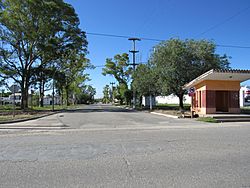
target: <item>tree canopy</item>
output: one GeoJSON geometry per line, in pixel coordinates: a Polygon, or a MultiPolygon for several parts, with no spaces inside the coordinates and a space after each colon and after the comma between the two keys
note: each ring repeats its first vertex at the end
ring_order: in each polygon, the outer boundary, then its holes
{"type": "MultiPolygon", "coordinates": [[[[73,53],[83,57],[84,57],[87,52],[87,42],[85,34],[79,27],[79,19],[73,7],[62,0],[0,0],[0,15],[0,76],[4,79],[12,79],[21,86],[22,94],[22,108],[24,109],[28,107],[28,90],[34,79],[31,78],[39,68],[41,73],[45,67],[47,69],[55,64],[61,63],[61,57],[66,57],[73,53]]],[[[43,76],[40,80],[46,81],[43,76]]]]}
{"type": "Polygon", "coordinates": [[[214,68],[223,69],[230,68],[228,58],[226,55],[221,56],[216,53],[216,46],[213,42],[205,40],[189,40],[172,39],[162,42],[154,47],[154,51],[151,55],[149,62],[150,71],[146,67],[138,67],[137,74],[142,76],[142,78],[135,76],[135,83],[140,83],[137,86],[137,90],[143,93],[146,89],[143,83],[149,82],[151,80],[148,76],[149,73],[145,74],[142,74],[143,71],[147,72],[151,72],[155,75],[157,75],[155,82],[159,82],[157,84],[151,83],[151,84],[157,91],[163,95],[175,94],[179,98],[179,102],[180,108],[183,108],[183,97],[186,91],[183,88],[184,85],[205,72],[211,69],[216,69],[214,68]]]}
{"type": "Polygon", "coordinates": [[[131,97],[131,92],[128,88],[128,84],[131,78],[132,73],[133,71],[129,64],[129,55],[126,53],[122,53],[124,54],[119,54],[115,55],[113,59],[111,58],[107,58],[106,61],[105,68],[103,68],[103,70],[102,74],[106,76],[106,75],[110,75],[114,77],[117,81],[119,84],[117,87],[118,94],[116,96],[117,99],[120,100],[121,105],[125,100],[127,104],[130,103],[131,97]]]}

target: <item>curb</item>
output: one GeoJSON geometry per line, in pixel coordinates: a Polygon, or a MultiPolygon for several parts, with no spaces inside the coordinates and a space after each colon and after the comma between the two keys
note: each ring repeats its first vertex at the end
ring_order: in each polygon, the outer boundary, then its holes
{"type": "Polygon", "coordinates": [[[16,123],[23,122],[27,121],[34,120],[45,117],[59,113],[61,112],[53,112],[49,114],[45,114],[43,115],[30,118],[21,119],[6,121],[0,122],[0,126],[6,124],[16,123]]]}
{"type": "Polygon", "coordinates": [[[156,112],[150,112],[151,114],[163,116],[171,118],[177,119],[180,117],[177,116],[165,114],[160,113],[156,112]]]}
{"type": "Polygon", "coordinates": [[[3,130],[24,130],[22,129],[27,130],[60,130],[71,129],[71,128],[63,126],[57,127],[30,127],[24,126],[26,127],[0,127],[0,131],[3,130]]]}

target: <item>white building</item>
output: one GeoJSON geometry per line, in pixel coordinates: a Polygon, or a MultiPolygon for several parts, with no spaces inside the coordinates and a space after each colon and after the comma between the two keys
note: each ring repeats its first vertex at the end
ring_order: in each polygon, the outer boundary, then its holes
{"type": "Polygon", "coordinates": [[[249,106],[250,106],[250,86],[242,86],[240,90],[240,96],[239,94],[240,98],[240,107],[249,106]]]}
{"type": "MultiPolygon", "coordinates": [[[[48,95],[44,97],[43,100],[44,105],[52,105],[52,96],[48,95]]],[[[54,105],[60,105],[61,104],[61,100],[60,96],[56,96],[58,95],[54,96],[54,105]]]]}
{"type": "Polygon", "coordinates": [[[14,94],[9,95],[9,97],[3,97],[2,96],[1,101],[3,101],[4,104],[13,104],[14,99],[15,101],[15,104],[20,105],[21,103],[21,93],[15,93],[15,99],[14,98],[14,94]]]}
{"type": "MultiPolygon", "coordinates": [[[[152,105],[154,106],[160,104],[179,104],[179,98],[176,96],[172,94],[168,96],[160,96],[152,97],[152,105]]],[[[150,100],[148,96],[144,97],[143,97],[142,101],[142,105],[145,106],[149,106],[150,102],[150,100]]],[[[191,97],[187,96],[189,95],[184,95],[184,101],[183,99],[184,104],[191,104],[191,97]]]]}

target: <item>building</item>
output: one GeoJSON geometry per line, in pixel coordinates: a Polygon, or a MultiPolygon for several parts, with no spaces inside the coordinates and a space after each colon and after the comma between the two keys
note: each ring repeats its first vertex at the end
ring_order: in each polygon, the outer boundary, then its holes
{"type": "MultiPolygon", "coordinates": [[[[44,97],[43,100],[44,105],[52,105],[52,96],[48,95],[44,97]]],[[[60,105],[61,104],[61,100],[60,96],[56,95],[55,97],[54,95],[54,105],[60,105]]]]}
{"type": "Polygon", "coordinates": [[[184,86],[185,89],[193,88],[194,93],[192,95],[192,99],[191,110],[196,114],[202,115],[202,114],[227,113],[240,113],[240,99],[239,95],[240,89],[240,83],[249,79],[250,79],[250,70],[223,70],[213,69],[203,74],[184,86]]]}
{"type": "Polygon", "coordinates": [[[240,90],[240,107],[250,106],[250,86],[242,86],[240,90]]]}
{"type": "MultiPolygon", "coordinates": [[[[152,97],[152,104],[153,106],[161,104],[179,104],[179,99],[176,95],[172,94],[171,95],[165,96],[160,96],[152,97]]],[[[150,104],[150,101],[149,96],[143,96],[142,103],[143,106],[147,106],[147,108],[150,104]]],[[[188,95],[184,95],[184,99],[183,100],[184,104],[191,104],[191,99],[188,95]]]]}
{"type": "Polygon", "coordinates": [[[15,93],[15,99],[14,98],[14,94],[9,95],[9,97],[1,97],[0,102],[1,100],[2,104],[13,104],[14,99],[15,101],[16,106],[17,105],[20,105],[21,103],[21,93],[15,93]]]}

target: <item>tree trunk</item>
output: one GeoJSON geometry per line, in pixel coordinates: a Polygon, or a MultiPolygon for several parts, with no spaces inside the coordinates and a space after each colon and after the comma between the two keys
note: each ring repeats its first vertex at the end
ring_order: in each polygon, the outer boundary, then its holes
{"type": "Polygon", "coordinates": [[[28,83],[27,83],[25,78],[23,76],[21,84],[21,108],[22,110],[26,110],[28,107],[28,83]]]}
{"type": "Polygon", "coordinates": [[[24,87],[22,90],[21,95],[22,95],[21,106],[22,111],[23,110],[27,110],[28,106],[28,89],[24,87]]]}
{"type": "Polygon", "coordinates": [[[66,102],[67,106],[70,106],[69,99],[69,93],[67,89],[66,90],[66,102]]]}
{"type": "Polygon", "coordinates": [[[179,106],[180,110],[183,110],[184,108],[183,100],[184,94],[183,93],[178,95],[179,101],[179,106]]]}
{"type": "Polygon", "coordinates": [[[39,93],[39,106],[42,107],[44,106],[44,82],[42,81],[40,82],[39,93]]]}
{"type": "Polygon", "coordinates": [[[152,110],[152,95],[151,93],[149,97],[150,103],[150,110],[152,110]]]}
{"type": "Polygon", "coordinates": [[[64,98],[63,94],[64,96],[63,90],[62,88],[61,93],[61,105],[63,105],[64,98]]]}

